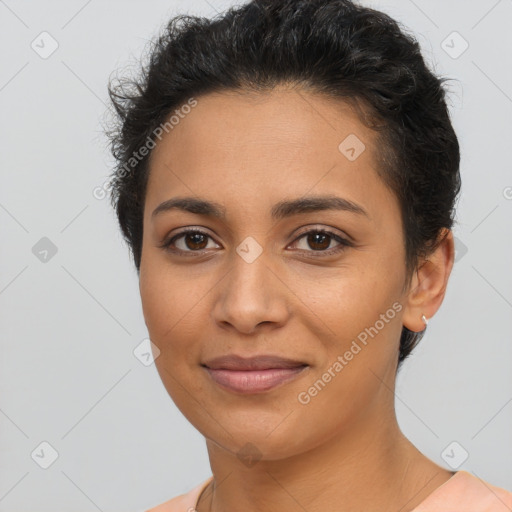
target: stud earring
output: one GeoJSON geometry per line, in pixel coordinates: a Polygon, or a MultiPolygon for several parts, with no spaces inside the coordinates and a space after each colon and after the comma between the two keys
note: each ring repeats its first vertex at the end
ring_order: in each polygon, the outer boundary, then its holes
{"type": "Polygon", "coordinates": [[[428,324],[428,320],[423,313],[422,317],[421,317],[425,325],[425,328],[428,324]]]}

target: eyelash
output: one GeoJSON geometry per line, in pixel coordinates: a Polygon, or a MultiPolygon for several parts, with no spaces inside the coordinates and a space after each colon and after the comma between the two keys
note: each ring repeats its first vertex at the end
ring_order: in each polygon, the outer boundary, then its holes
{"type": "MultiPolygon", "coordinates": [[[[292,243],[295,243],[310,234],[324,234],[337,241],[340,245],[335,248],[326,250],[320,250],[316,251],[312,250],[306,251],[303,250],[298,252],[318,254],[311,257],[321,257],[330,256],[343,251],[348,247],[352,247],[352,243],[329,230],[323,229],[312,229],[299,235],[292,243]]],[[[169,252],[190,256],[206,251],[205,249],[196,251],[190,250],[185,251],[180,249],[172,248],[172,244],[177,240],[188,234],[200,234],[210,238],[212,238],[209,234],[198,229],[189,229],[176,234],[172,238],[164,240],[164,241],[159,247],[169,252]]]]}

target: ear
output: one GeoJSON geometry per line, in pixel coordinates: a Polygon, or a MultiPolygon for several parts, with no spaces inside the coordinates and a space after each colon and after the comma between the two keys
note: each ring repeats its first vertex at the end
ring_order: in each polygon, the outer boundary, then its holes
{"type": "Polygon", "coordinates": [[[408,291],[406,295],[404,313],[402,319],[403,325],[413,332],[418,332],[425,329],[425,325],[422,319],[422,314],[429,320],[436,313],[443,301],[448,281],[454,262],[454,247],[453,234],[451,230],[444,228],[440,235],[441,240],[437,248],[415,271],[408,291]]]}

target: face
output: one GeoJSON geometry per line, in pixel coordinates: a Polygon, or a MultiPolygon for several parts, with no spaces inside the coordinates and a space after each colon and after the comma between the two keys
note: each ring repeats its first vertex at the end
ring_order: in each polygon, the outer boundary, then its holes
{"type": "Polygon", "coordinates": [[[140,290],[145,320],[151,340],[160,352],[154,363],[169,394],[187,419],[209,440],[235,454],[248,442],[256,446],[263,459],[279,459],[311,449],[327,438],[362,427],[369,429],[374,417],[393,414],[393,395],[382,381],[393,387],[402,323],[405,274],[405,254],[399,203],[377,174],[375,133],[364,126],[346,103],[283,87],[266,94],[214,93],[197,98],[197,105],[161,138],[152,153],[145,205],[140,290]],[[216,357],[234,354],[244,357],[271,355],[302,362],[302,371],[281,371],[290,377],[268,389],[243,393],[220,385],[202,364],[216,357]],[[219,209],[175,207],[154,212],[163,202],[184,197],[214,204],[219,209]]]}

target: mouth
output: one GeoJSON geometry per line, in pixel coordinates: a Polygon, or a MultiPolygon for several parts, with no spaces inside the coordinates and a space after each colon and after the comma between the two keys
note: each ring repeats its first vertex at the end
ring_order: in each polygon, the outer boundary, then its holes
{"type": "Polygon", "coordinates": [[[234,355],[229,355],[211,360],[201,365],[209,375],[213,381],[224,389],[237,393],[246,394],[260,393],[268,391],[284,384],[296,378],[310,366],[306,363],[280,357],[268,355],[246,358],[234,355]]]}
{"type": "Polygon", "coordinates": [[[214,382],[226,389],[239,393],[248,394],[268,391],[295,378],[308,367],[308,365],[292,368],[279,368],[259,370],[239,370],[213,369],[204,367],[214,382]]]}

